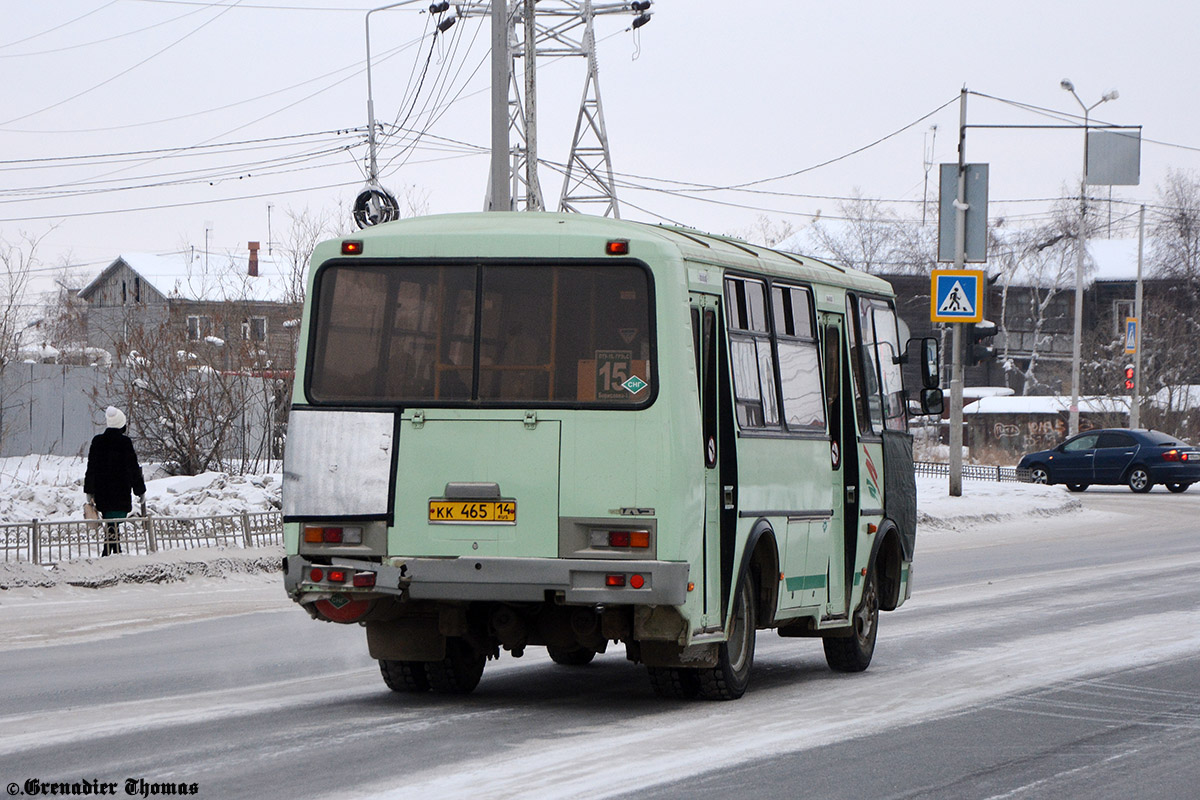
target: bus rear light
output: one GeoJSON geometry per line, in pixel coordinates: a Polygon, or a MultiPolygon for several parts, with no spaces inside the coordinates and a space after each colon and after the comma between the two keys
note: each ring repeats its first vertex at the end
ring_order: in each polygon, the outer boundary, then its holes
{"type": "Polygon", "coordinates": [[[374,587],[376,582],[376,574],[373,572],[358,572],[353,575],[352,584],[354,587],[365,588],[374,587]]]}
{"type": "Polygon", "coordinates": [[[359,240],[344,240],[341,245],[341,255],[359,255],[363,253],[363,242],[359,240]]]}
{"type": "Polygon", "coordinates": [[[591,536],[591,546],[596,547],[631,548],[645,549],[650,547],[650,532],[646,530],[615,530],[611,531],[593,530],[591,536]]]}
{"type": "Polygon", "coordinates": [[[641,589],[645,583],[643,576],[639,574],[634,574],[629,581],[629,585],[634,589],[641,589]]]}
{"type": "Polygon", "coordinates": [[[304,541],[308,543],[329,544],[361,544],[363,539],[363,528],[358,526],[351,527],[333,526],[306,526],[304,532],[304,541]]]}
{"type": "Polygon", "coordinates": [[[330,569],[328,573],[329,582],[340,583],[344,583],[347,579],[347,571],[344,569],[330,569]]]}
{"type": "Polygon", "coordinates": [[[605,582],[606,587],[615,588],[624,587],[626,584],[626,577],[622,574],[609,574],[611,575],[606,575],[605,582]]]}
{"type": "Polygon", "coordinates": [[[611,240],[606,243],[605,249],[605,253],[610,256],[625,255],[629,254],[629,240],[611,240]]]}
{"type": "Polygon", "coordinates": [[[324,573],[322,569],[318,568],[313,568],[310,572],[310,580],[313,582],[321,582],[324,578],[324,573]]]}

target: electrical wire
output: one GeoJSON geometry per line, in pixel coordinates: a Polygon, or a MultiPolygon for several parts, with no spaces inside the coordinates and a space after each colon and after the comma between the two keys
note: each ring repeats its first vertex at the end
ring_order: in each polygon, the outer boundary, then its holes
{"type": "Polygon", "coordinates": [[[69,26],[111,6],[121,0],[110,0],[107,3],[83,14],[79,16],[66,21],[40,32],[15,41],[0,45],[0,50],[9,48],[40,37],[69,26]]]}
{"type": "MultiPolygon", "coordinates": [[[[140,67],[194,35],[226,14],[242,0],[234,0],[232,5],[223,7],[223,10],[188,33],[138,62],[92,86],[66,98],[39,109],[5,121],[0,123],[0,128],[25,119],[35,116],[73,101],[98,89],[116,80],[140,67]]],[[[220,4],[210,4],[215,6],[220,4]]]]}

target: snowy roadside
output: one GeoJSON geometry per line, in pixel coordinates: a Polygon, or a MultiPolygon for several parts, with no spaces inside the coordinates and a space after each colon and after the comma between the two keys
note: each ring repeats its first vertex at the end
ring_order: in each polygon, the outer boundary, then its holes
{"type": "Polygon", "coordinates": [[[1084,511],[1081,501],[1062,487],[1021,483],[963,480],[961,497],[949,497],[947,476],[917,476],[918,506],[918,529],[920,534],[959,530],[981,525],[1035,517],[1048,517],[1084,511]]]}

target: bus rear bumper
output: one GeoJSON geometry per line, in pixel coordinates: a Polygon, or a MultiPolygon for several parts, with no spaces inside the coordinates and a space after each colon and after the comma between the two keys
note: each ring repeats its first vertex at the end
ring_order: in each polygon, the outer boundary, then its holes
{"type": "Polygon", "coordinates": [[[382,564],[345,558],[330,558],[328,564],[315,564],[299,554],[286,558],[285,585],[289,594],[297,598],[315,593],[333,593],[405,596],[413,600],[538,602],[546,599],[548,593],[561,594],[564,603],[584,605],[683,605],[687,600],[689,569],[687,562],[483,557],[477,558],[442,558],[422,557],[385,559],[382,564]],[[375,573],[373,585],[356,589],[354,577],[364,573],[375,573]],[[334,583],[329,580],[330,567],[346,569],[345,581],[334,583]],[[314,581],[314,568],[322,578],[314,581]]]}

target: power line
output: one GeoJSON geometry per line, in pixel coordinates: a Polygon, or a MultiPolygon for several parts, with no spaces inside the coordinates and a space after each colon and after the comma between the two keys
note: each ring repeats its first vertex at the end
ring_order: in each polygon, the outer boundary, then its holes
{"type": "Polygon", "coordinates": [[[75,100],[114,81],[140,67],[194,35],[223,16],[242,0],[234,0],[233,4],[225,7],[217,14],[178,39],[131,66],[100,82],[69,97],[51,104],[42,108],[2,122],[0,126],[6,126],[24,119],[37,115],[75,100]]]}
{"type": "Polygon", "coordinates": [[[110,0],[109,2],[79,16],[66,21],[40,32],[15,41],[0,45],[0,49],[6,49],[43,36],[60,29],[71,25],[119,2],[119,0],[110,0]]]}

